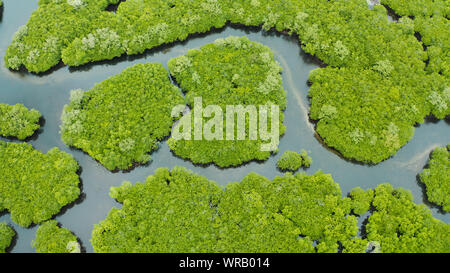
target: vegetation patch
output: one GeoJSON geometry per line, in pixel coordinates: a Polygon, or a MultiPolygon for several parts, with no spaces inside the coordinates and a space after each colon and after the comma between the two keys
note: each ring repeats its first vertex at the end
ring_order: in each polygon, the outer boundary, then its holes
{"type": "Polygon", "coordinates": [[[376,187],[374,198],[372,202],[374,212],[369,216],[366,228],[367,236],[366,240],[370,242],[377,242],[380,246],[381,252],[388,253],[437,253],[435,252],[448,253],[450,250],[450,225],[444,223],[432,217],[431,212],[426,206],[422,204],[418,205],[413,202],[413,198],[410,192],[400,188],[394,189],[390,184],[384,184],[376,187]]]}
{"type": "Polygon", "coordinates": [[[0,142],[0,178],[0,211],[7,210],[11,213],[11,219],[16,223],[22,226],[27,227],[33,224],[38,224],[49,219],[60,211],[62,207],[75,201],[80,196],[79,177],[77,173],[79,166],[71,155],[54,148],[44,154],[34,149],[31,145],[23,143],[19,144],[13,143],[0,142]]]}
{"type": "MultiPolygon", "coordinates": [[[[115,30],[119,28],[120,20],[112,13],[104,11],[109,4],[114,4],[119,2],[119,0],[38,0],[39,7],[31,16],[27,24],[21,27],[14,36],[5,56],[5,65],[12,69],[18,69],[23,65],[31,72],[43,72],[48,70],[60,62],[63,50],[78,37],[83,37],[99,29],[115,26],[115,30]]],[[[102,45],[98,47],[98,54],[105,58],[114,54],[115,52],[114,44],[110,35],[104,35],[102,45]]],[[[87,43],[88,47],[84,47],[86,49],[91,46],[87,43]]]]}
{"type": "Polygon", "coordinates": [[[258,43],[252,42],[245,37],[228,37],[202,47],[198,50],[190,50],[187,55],[176,58],[169,61],[170,72],[180,86],[186,93],[186,100],[191,109],[190,113],[185,116],[191,120],[191,129],[187,138],[179,139],[171,138],[168,143],[171,150],[180,157],[190,159],[193,163],[203,164],[214,163],[221,167],[237,166],[253,160],[266,160],[271,155],[271,151],[261,149],[262,145],[272,141],[263,138],[264,134],[261,134],[261,123],[266,126],[276,139],[275,150],[279,142],[279,137],[285,132],[285,127],[282,123],[284,118],[283,111],[286,107],[286,95],[282,86],[281,67],[274,59],[273,54],[270,49],[258,43]],[[196,123],[195,118],[197,114],[204,115],[202,128],[208,128],[213,138],[207,139],[204,130],[202,138],[196,139],[195,131],[196,123]],[[200,113],[196,112],[195,102],[196,98],[201,98],[201,102],[204,108],[213,107],[220,107],[220,112],[214,109],[208,118],[204,111],[200,113]],[[265,124],[263,116],[260,106],[268,106],[269,112],[265,124]],[[274,130],[271,114],[278,118],[277,122],[278,132],[274,130]],[[229,106],[241,106],[243,115],[239,115],[237,109],[230,110],[229,106]],[[278,106],[279,114],[275,114],[268,105],[278,106]],[[233,119],[228,119],[229,114],[233,119]],[[229,129],[230,124],[233,129],[229,129]]]}
{"type": "Polygon", "coordinates": [[[213,182],[180,167],[175,167],[172,171],[159,169],[143,183],[132,184],[126,181],[121,187],[111,187],[111,197],[124,204],[121,209],[113,208],[105,220],[95,225],[91,241],[96,252],[271,252],[396,252],[448,252],[450,248],[450,226],[432,217],[430,211],[423,205],[414,204],[410,193],[401,189],[394,189],[388,184],[379,186],[374,190],[365,191],[359,188],[352,191],[349,197],[343,198],[339,185],[335,183],[330,175],[319,173],[312,175],[289,173],[272,181],[252,172],[240,182],[231,183],[223,190],[213,182]],[[366,226],[367,234],[358,235],[358,217],[370,209],[370,215],[366,226]]]}
{"type": "Polygon", "coordinates": [[[445,76],[447,80],[450,79],[450,22],[446,17],[435,15],[432,17],[418,17],[414,19],[415,32],[420,33],[422,42],[426,45],[429,59],[426,70],[431,73],[439,73],[445,76]]]}
{"type": "Polygon", "coordinates": [[[419,76],[407,79],[399,75],[395,77],[386,77],[376,71],[370,70],[363,71],[345,68],[325,68],[312,71],[309,79],[314,83],[310,89],[311,105],[311,118],[318,121],[316,129],[325,143],[339,151],[344,157],[367,163],[378,163],[393,155],[413,137],[416,123],[424,123],[424,118],[432,113],[437,117],[443,118],[450,113],[450,98],[447,85],[448,81],[438,74],[419,76]],[[403,88],[408,88],[408,92],[402,92],[403,88]]]}
{"type": "Polygon", "coordinates": [[[358,215],[362,215],[369,211],[371,207],[373,198],[374,196],[374,192],[373,190],[369,190],[365,191],[361,188],[359,187],[355,187],[357,188],[352,189],[349,195],[352,199],[352,210],[354,214],[358,215]]]}
{"type": "Polygon", "coordinates": [[[131,168],[135,163],[142,164],[149,162],[151,152],[157,148],[158,141],[169,136],[174,119],[171,115],[172,108],[180,104],[185,104],[181,93],[176,86],[172,85],[169,79],[167,71],[160,64],[148,63],[133,66],[95,86],[92,90],[85,92],[81,90],[72,90],[71,95],[71,103],[65,106],[62,115],[61,133],[63,141],[68,145],[81,149],[97,160],[109,170],[119,169],[124,170],[131,168]]]}
{"type": "Polygon", "coordinates": [[[117,252],[130,253],[141,252],[145,253],[154,252],[172,253],[177,252],[212,252],[217,238],[217,215],[216,206],[222,191],[215,183],[181,168],[175,168],[170,172],[166,169],[158,169],[154,175],[148,177],[145,183],[138,183],[133,186],[130,182],[126,182],[120,187],[111,187],[110,196],[123,204],[121,209],[113,208],[106,219],[95,226],[93,232],[91,242],[96,252],[117,252]]]}
{"type": "MultiPolygon", "coordinates": [[[[369,10],[365,1],[355,0],[348,1],[332,0],[289,0],[282,3],[265,0],[238,2],[230,0],[210,0],[200,1],[178,0],[167,1],[155,0],[131,0],[120,3],[116,13],[106,12],[108,5],[118,3],[118,0],[83,0],[77,1],[67,0],[40,0],[38,9],[33,13],[25,28],[20,31],[11,44],[6,57],[8,67],[17,68],[17,64],[23,64],[31,71],[42,72],[57,64],[53,60],[63,59],[66,64],[77,65],[97,60],[109,59],[124,53],[135,54],[162,44],[186,39],[189,34],[206,32],[213,27],[219,28],[224,26],[227,20],[249,26],[262,26],[266,29],[275,28],[280,31],[286,30],[299,35],[306,51],[317,56],[327,64],[340,66],[344,65],[359,66],[372,65],[373,57],[380,56],[388,51],[386,55],[391,58],[395,45],[392,40],[405,41],[415,37],[401,36],[392,36],[398,27],[389,23],[386,18],[386,10],[381,6],[375,6],[374,10],[369,10]],[[54,50],[47,50],[52,43],[54,50]]],[[[399,55],[408,55],[407,51],[399,55]]]]}
{"type": "Polygon", "coordinates": [[[388,6],[394,10],[398,15],[405,16],[431,16],[435,15],[444,16],[450,16],[450,4],[445,0],[434,0],[430,1],[426,0],[381,0],[381,3],[388,6]]]}
{"type": "Polygon", "coordinates": [[[450,78],[450,22],[448,18],[450,17],[450,5],[448,1],[442,0],[429,1],[419,0],[383,0],[382,3],[388,6],[399,16],[404,16],[399,19],[400,24],[404,25],[414,32],[425,46],[428,57],[426,70],[430,73],[439,73],[445,76],[447,80],[450,78]]]}
{"type": "Polygon", "coordinates": [[[301,167],[308,168],[312,163],[312,159],[309,155],[308,157],[307,151],[303,150],[299,153],[291,151],[287,151],[283,153],[282,157],[278,160],[277,165],[278,168],[283,171],[289,171],[294,172],[301,168],[301,167]]]}
{"type": "Polygon", "coordinates": [[[426,188],[426,194],[429,201],[442,207],[443,211],[450,212],[450,154],[449,150],[450,146],[435,149],[432,154],[427,169],[426,167],[420,175],[421,181],[425,184],[426,188]]]}
{"type": "Polygon", "coordinates": [[[14,137],[20,140],[23,140],[33,135],[36,130],[40,128],[39,121],[41,117],[41,113],[34,109],[29,110],[25,106],[21,104],[11,105],[4,104],[0,104],[0,135],[6,137],[14,137]]]}
{"type": "Polygon", "coordinates": [[[300,173],[293,175],[289,173],[282,177],[277,177],[272,181],[262,176],[252,173],[246,177],[239,183],[232,183],[227,186],[225,193],[219,203],[218,210],[222,225],[221,227],[223,238],[218,243],[220,251],[231,252],[338,252],[338,241],[344,241],[357,235],[357,218],[350,215],[350,203],[348,198],[342,198],[339,185],[333,181],[330,175],[319,173],[311,176],[300,173]],[[313,242],[317,243],[315,248],[313,242]]]}
{"type": "Polygon", "coordinates": [[[142,53],[146,49],[177,40],[183,40],[187,38],[188,34],[208,31],[212,26],[221,27],[227,22],[222,8],[217,0],[199,1],[193,1],[181,0],[168,2],[159,0],[131,1],[122,2],[115,13],[107,11],[107,7],[112,4],[117,4],[120,0],[38,0],[39,7],[31,16],[27,24],[16,33],[5,57],[7,68],[18,69],[23,65],[31,72],[43,72],[58,64],[61,59],[70,66],[77,66],[94,61],[114,58],[125,53],[130,54],[142,53]]]}
{"type": "Polygon", "coordinates": [[[56,220],[50,220],[40,225],[36,233],[36,238],[32,243],[32,247],[35,248],[37,253],[80,253],[81,251],[80,246],[75,235],[68,229],[59,227],[56,220]]]}
{"type": "MultiPolygon", "coordinates": [[[[206,32],[213,27],[220,28],[228,21],[249,26],[258,26],[298,35],[304,51],[317,57],[329,66],[312,73],[311,118],[317,121],[317,131],[327,145],[336,149],[346,158],[368,163],[378,163],[393,155],[413,137],[415,123],[422,122],[425,116],[432,114],[442,119],[450,113],[449,79],[448,18],[449,7],[447,1],[402,1],[386,0],[382,2],[404,17],[397,23],[388,22],[386,8],[380,4],[369,9],[365,0],[343,0],[287,0],[282,2],[266,0],[243,1],[221,0],[192,1],[186,0],[129,0],[121,3],[116,13],[104,11],[109,4],[115,4],[117,0],[93,0],[67,1],[39,0],[39,7],[32,15],[27,25],[18,31],[6,53],[5,63],[8,68],[17,69],[24,64],[29,71],[42,72],[57,64],[61,58],[67,64],[74,66],[97,60],[111,59],[122,54],[135,54],[162,44],[185,39],[191,34],[206,32]],[[427,48],[426,52],[415,36],[416,32],[421,34],[427,48]],[[331,99],[338,94],[340,98],[339,104],[331,99]]],[[[195,162],[212,162],[199,153],[197,158],[190,157],[195,162]]],[[[176,148],[178,154],[186,157],[191,153],[183,148],[176,148]]],[[[220,165],[232,165],[237,163],[225,160],[220,165]]],[[[246,161],[254,156],[244,155],[243,159],[235,162],[246,161]]],[[[261,155],[262,160],[268,156],[261,155]]]]}
{"type": "MultiPolygon", "coordinates": [[[[3,253],[5,253],[6,249],[10,246],[13,239],[16,234],[13,228],[3,222],[0,222],[0,254],[3,253]]],[[[1,5],[1,0],[0,3],[1,5]]]]}
{"type": "MultiPolygon", "coordinates": [[[[240,183],[231,183],[224,191],[215,183],[182,168],[176,167],[171,171],[164,169],[159,169],[142,184],[138,183],[133,187],[128,181],[118,188],[111,188],[111,196],[123,204],[121,209],[113,208],[106,219],[94,227],[92,242],[95,252],[284,252],[315,252],[312,241],[328,238],[330,247],[337,247],[335,235],[327,234],[327,226],[333,223],[349,234],[357,234],[356,217],[343,217],[350,208],[347,204],[345,211],[340,211],[338,207],[346,202],[341,199],[339,187],[328,175],[318,174],[314,176],[301,175],[278,178],[273,182],[256,174],[251,174],[240,183]],[[305,201],[301,203],[294,201],[300,199],[305,201]],[[301,234],[308,237],[299,238],[301,234]]],[[[327,248],[325,241],[321,246],[322,251],[327,248]]]]}

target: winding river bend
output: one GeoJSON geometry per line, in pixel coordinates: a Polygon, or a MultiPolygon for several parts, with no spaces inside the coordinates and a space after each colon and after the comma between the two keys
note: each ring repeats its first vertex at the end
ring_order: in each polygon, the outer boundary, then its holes
{"type": "MultiPolygon", "coordinates": [[[[315,161],[307,173],[312,174],[319,170],[333,175],[334,180],[340,184],[343,194],[347,194],[353,188],[359,186],[365,189],[373,188],[382,183],[389,182],[395,187],[402,187],[411,191],[417,203],[425,203],[430,206],[424,199],[423,189],[416,178],[426,163],[433,148],[446,145],[450,142],[450,121],[429,121],[417,127],[414,138],[392,158],[375,166],[367,166],[346,161],[322,145],[315,136],[314,125],[308,118],[309,105],[307,80],[309,72],[319,66],[315,60],[301,51],[297,39],[276,33],[245,29],[229,26],[223,29],[190,38],[186,41],[157,48],[139,56],[124,57],[111,61],[97,63],[75,69],[61,66],[46,74],[37,76],[28,73],[12,72],[4,68],[3,58],[12,36],[18,27],[26,23],[33,10],[37,9],[37,1],[31,1],[25,5],[19,1],[7,1],[0,26],[0,102],[10,104],[23,103],[26,107],[38,109],[45,117],[45,123],[38,136],[28,142],[44,153],[55,146],[74,155],[82,169],[81,175],[83,196],[76,203],[59,214],[56,218],[63,226],[73,231],[80,239],[87,252],[93,251],[89,241],[93,225],[104,219],[111,208],[121,206],[108,196],[110,186],[119,186],[124,180],[134,182],[143,181],[158,168],[163,167],[183,166],[223,185],[235,181],[239,181],[250,172],[256,172],[269,178],[282,175],[276,168],[276,161],[285,150],[307,149],[315,161]],[[288,106],[285,115],[286,134],[281,140],[279,153],[263,163],[251,163],[241,167],[222,170],[214,166],[204,167],[195,166],[190,162],[173,156],[165,142],[161,143],[159,150],[152,155],[153,160],[150,165],[139,167],[128,173],[111,173],[83,152],[70,149],[62,143],[59,132],[60,118],[63,106],[69,102],[69,93],[71,89],[81,88],[87,91],[98,83],[136,63],[157,62],[162,63],[166,68],[169,59],[186,53],[188,49],[197,48],[212,41],[229,36],[244,36],[270,47],[283,68],[283,79],[284,87],[288,94],[288,106]]],[[[19,234],[11,252],[34,252],[30,245],[35,236],[37,226],[28,229],[22,228],[11,222],[9,214],[2,213],[0,220],[10,223],[19,234]]],[[[434,217],[450,224],[450,215],[441,213],[437,208],[431,206],[434,217]]]]}

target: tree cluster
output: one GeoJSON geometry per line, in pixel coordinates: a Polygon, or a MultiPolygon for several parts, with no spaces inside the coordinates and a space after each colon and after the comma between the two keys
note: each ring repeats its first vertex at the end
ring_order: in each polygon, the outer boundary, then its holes
{"type": "Polygon", "coordinates": [[[292,151],[288,151],[284,152],[282,156],[277,162],[277,166],[280,170],[285,171],[289,171],[294,172],[301,168],[301,167],[308,168],[312,163],[312,159],[305,150],[303,150],[299,153],[292,151]]]}
{"type": "Polygon", "coordinates": [[[426,188],[426,194],[429,201],[438,205],[442,207],[443,211],[450,212],[450,146],[444,147],[436,148],[433,152],[427,168],[424,169],[420,175],[421,181],[425,184],[426,188]]]}
{"type": "Polygon", "coordinates": [[[36,130],[40,128],[39,122],[41,117],[41,113],[34,109],[29,110],[25,106],[21,104],[11,105],[4,104],[0,104],[0,135],[6,137],[14,137],[20,140],[23,140],[33,135],[36,130]]]}
{"type": "MultiPolygon", "coordinates": [[[[317,131],[327,145],[334,148],[347,158],[370,163],[378,163],[392,156],[413,137],[414,126],[430,113],[441,119],[450,114],[449,75],[450,60],[448,34],[448,1],[402,0],[386,0],[382,2],[404,17],[397,23],[388,22],[386,8],[380,4],[369,9],[366,2],[361,0],[290,0],[282,1],[260,0],[247,1],[215,0],[196,1],[184,0],[129,0],[120,4],[116,13],[105,11],[109,4],[116,4],[118,0],[97,0],[69,1],[39,0],[39,7],[32,15],[27,25],[18,31],[6,53],[5,60],[6,66],[16,70],[23,64],[29,71],[40,72],[48,70],[62,59],[67,64],[74,66],[93,61],[108,59],[125,54],[136,54],[159,45],[186,39],[190,34],[206,32],[212,28],[221,28],[228,21],[249,26],[260,26],[297,35],[304,51],[317,57],[329,66],[313,73],[311,79],[312,87],[311,100],[312,104],[311,117],[317,121],[317,131]],[[342,94],[339,105],[329,100],[337,93],[342,94]],[[421,34],[426,51],[415,36],[416,32],[421,34]],[[336,75],[340,81],[333,80],[336,75]]],[[[270,77],[262,88],[270,86],[274,79],[270,77]]],[[[194,80],[200,76],[193,74],[194,80]]]]}
{"type": "Polygon", "coordinates": [[[378,242],[382,253],[434,253],[439,252],[448,253],[450,250],[450,225],[444,223],[432,217],[431,212],[426,206],[422,204],[418,205],[413,202],[413,198],[410,192],[400,188],[395,190],[390,184],[384,184],[377,187],[374,191],[374,197],[371,204],[372,204],[373,211],[369,217],[366,227],[367,236],[366,240],[370,242],[378,242]]]}
{"type": "Polygon", "coordinates": [[[50,220],[40,225],[36,232],[36,237],[31,244],[33,248],[35,248],[37,253],[80,253],[81,251],[80,246],[75,235],[68,229],[59,227],[57,220],[50,220]]]}
{"type": "Polygon", "coordinates": [[[334,68],[330,67],[311,71],[310,80],[313,84],[310,89],[309,95],[311,99],[310,117],[318,121],[316,129],[325,143],[339,151],[344,157],[367,163],[378,163],[393,155],[413,137],[416,123],[424,123],[424,118],[432,113],[437,117],[443,118],[450,113],[450,100],[448,82],[440,74],[424,75],[406,79],[394,71],[397,76],[387,78],[376,70],[361,70],[349,68],[334,68]]]}
{"type": "Polygon", "coordinates": [[[410,193],[401,189],[394,189],[388,184],[381,185],[374,190],[365,191],[359,188],[352,191],[349,197],[343,197],[339,186],[330,176],[319,172],[313,175],[287,173],[284,177],[277,177],[272,181],[253,172],[239,182],[229,183],[224,190],[214,182],[180,167],[171,170],[159,169],[144,182],[133,185],[125,181],[122,186],[111,188],[110,196],[124,205],[119,209],[113,207],[106,219],[95,225],[91,241],[96,252],[223,252],[227,253],[244,252],[359,252],[448,252],[450,248],[450,226],[432,217],[430,210],[423,205],[414,204],[410,193]],[[370,215],[366,226],[367,234],[358,236],[358,216],[370,210],[370,215]]]}
{"type": "Polygon", "coordinates": [[[62,123],[61,128],[62,140],[68,145],[81,149],[97,160],[109,170],[127,170],[135,164],[146,164],[150,159],[150,153],[157,148],[158,142],[169,135],[175,119],[171,115],[173,107],[180,104],[184,104],[183,96],[176,86],[170,82],[167,70],[160,64],[149,63],[135,65],[112,77],[96,85],[90,91],[74,90],[71,93],[70,103],[65,106],[61,117],[62,123]]]}
{"type": "Polygon", "coordinates": [[[80,196],[79,177],[77,173],[79,166],[71,155],[61,151],[57,148],[52,148],[46,155],[35,149],[30,145],[25,143],[20,143],[0,142],[0,178],[0,211],[7,210],[11,213],[11,219],[16,223],[22,226],[27,227],[33,224],[38,224],[49,219],[60,211],[62,207],[75,201],[80,196]]]}
{"type": "MultiPolygon", "coordinates": [[[[190,50],[187,55],[178,57],[169,61],[169,69],[172,75],[185,93],[187,103],[191,110],[188,114],[192,118],[191,135],[190,140],[177,140],[173,138],[169,139],[169,147],[177,155],[199,164],[206,164],[213,163],[221,167],[237,166],[253,160],[267,160],[272,152],[262,150],[261,145],[268,142],[260,134],[262,115],[259,107],[263,105],[276,105],[280,108],[278,121],[279,127],[277,139],[284,133],[285,129],[283,122],[284,116],[283,111],[286,107],[286,94],[282,86],[281,67],[274,59],[273,54],[269,48],[258,43],[250,41],[245,37],[231,37],[219,39],[196,50],[190,50]],[[202,99],[203,108],[210,106],[219,106],[222,111],[220,120],[223,124],[222,138],[195,140],[195,113],[194,101],[198,96],[202,99]],[[245,136],[239,140],[240,129],[239,122],[241,116],[233,114],[233,120],[227,120],[227,106],[242,106],[245,110],[248,106],[256,108],[257,113],[245,112],[245,136]],[[234,122],[233,131],[230,132],[228,122],[234,122]],[[227,137],[230,133],[234,136],[232,140],[227,137]],[[250,137],[255,133],[257,134],[255,138],[250,137]],[[252,121],[256,126],[251,126],[252,121]]],[[[216,117],[217,113],[208,117],[203,117],[202,128],[216,117]]],[[[266,126],[271,129],[272,119],[269,111],[266,126]]],[[[221,129],[214,126],[214,131],[221,129]]]]}
{"type": "MultiPolygon", "coordinates": [[[[3,222],[0,222],[0,254],[3,253],[5,253],[6,250],[10,245],[13,239],[16,234],[13,228],[10,227],[10,226],[3,222]]],[[[0,4],[1,4],[1,0],[0,0],[0,4]]]]}

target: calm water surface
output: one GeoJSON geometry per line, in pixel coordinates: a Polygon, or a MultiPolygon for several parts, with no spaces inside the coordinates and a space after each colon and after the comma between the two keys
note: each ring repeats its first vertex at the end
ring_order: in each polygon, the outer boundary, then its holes
{"type": "MultiPolygon", "coordinates": [[[[419,126],[412,141],[404,147],[392,158],[375,166],[367,166],[346,161],[320,144],[314,135],[314,126],[308,119],[309,102],[307,97],[308,89],[307,81],[309,71],[318,67],[315,61],[301,51],[297,40],[286,36],[254,30],[246,30],[230,27],[204,35],[194,37],[185,42],[162,47],[139,56],[126,57],[73,69],[61,66],[50,73],[38,76],[27,73],[12,72],[4,68],[4,54],[14,32],[22,25],[26,23],[33,10],[37,9],[37,1],[4,0],[3,18],[0,24],[0,102],[11,104],[21,103],[42,113],[45,119],[45,124],[37,138],[29,141],[38,150],[46,152],[55,146],[73,155],[82,168],[81,176],[83,196],[78,202],[55,217],[63,226],[73,231],[81,240],[87,252],[93,251],[90,241],[93,225],[104,219],[113,206],[120,207],[118,203],[108,196],[110,186],[119,186],[124,180],[133,182],[142,181],[160,167],[184,166],[223,185],[233,181],[239,181],[250,172],[256,172],[271,179],[282,174],[276,170],[276,161],[285,150],[308,149],[315,162],[307,172],[312,174],[319,170],[332,174],[335,181],[339,183],[344,196],[356,185],[366,189],[373,188],[382,183],[389,182],[396,187],[402,187],[411,191],[417,203],[424,203],[423,190],[416,177],[428,160],[430,152],[437,146],[444,146],[450,142],[450,127],[447,121],[428,122],[419,126]],[[69,90],[79,88],[88,90],[98,83],[136,63],[160,62],[167,68],[168,61],[172,58],[186,53],[188,49],[197,48],[213,41],[230,35],[247,36],[252,40],[264,44],[272,49],[283,68],[284,86],[288,94],[288,103],[285,120],[287,131],[280,144],[280,153],[262,164],[251,163],[239,168],[221,170],[214,166],[206,167],[199,167],[173,156],[165,142],[161,143],[159,150],[152,155],[153,160],[150,165],[138,168],[128,173],[111,173],[83,152],[68,148],[61,140],[59,132],[60,116],[64,105],[69,103],[69,90]]],[[[34,252],[30,245],[35,236],[37,226],[25,229],[11,222],[9,214],[2,213],[0,220],[10,223],[18,233],[17,240],[11,252],[34,252]]],[[[441,213],[437,208],[431,207],[434,216],[450,224],[450,215],[441,213]]]]}

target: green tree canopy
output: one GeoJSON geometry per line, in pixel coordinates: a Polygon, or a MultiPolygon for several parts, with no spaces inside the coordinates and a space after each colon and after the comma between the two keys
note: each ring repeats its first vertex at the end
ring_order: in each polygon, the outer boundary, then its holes
{"type": "Polygon", "coordinates": [[[282,156],[277,162],[277,166],[280,170],[285,171],[290,171],[294,172],[298,170],[303,165],[303,161],[302,158],[299,153],[291,151],[285,151],[282,156]]]}
{"type": "Polygon", "coordinates": [[[34,109],[28,110],[25,106],[21,104],[11,105],[4,104],[0,104],[0,135],[6,137],[15,137],[20,140],[23,140],[33,135],[36,130],[40,128],[39,121],[41,117],[41,113],[34,109]]]}
{"type": "Polygon", "coordinates": [[[391,8],[398,14],[402,16],[433,16],[431,15],[450,16],[450,3],[446,0],[382,0],[381,3],[387,5],[391,8]]]}
{"type": "Polygon", "coordinates": [[[316,252],[312,241],[320,241],[321,251],[338,251],[338,241],[357,235],[356,217],[348,215],[350,211],[350,198],[342,199],[338,183],[333,182],[331,176],[319,173],[312,176],[302,174],[292,175],[276,178],[273,182],[257,174],[250,174],[239,183],[230,183],[224,191],[213,182],[180,167],[171,170],[159,169],[143,183],[132,185],[129,181],[117,188],[111,188],[111,196],[123,204],[121,209],[113,208],[106,219],[95,226],[91,241],[96,252],[316,252]]]}
{"type": "MultiPolygon", "coordinates": [[[[287,0],[283,1],[261,0],[244,1],[224,0],[193,1],[189,0],[128,0],[120,4],[116,13],[106,11],[107,5],[119,3],[117,0],[99,0],[62,1],[40,0],[38,9],[34,12],[26,25],[18,30],[5,55],[5,66],[16,70],[23,64],[29,71],[38,72],[46,71],[58,63],[61,58],[67,64],[75,66],[94,61],[114,58],[123,54],[136,54],[159,45],[185,39],[191,34],[206,32],[213,27],[220,28],[229,22],[287,32],[297,35],[304,51],[317,57],[329,66],[312,74],[311,117],[318,122],[317,131],[327,145],[334,148],[347,158],[370,163],[378,163],[393,155],[412,138],[415,124],[431,113],[442,120],[450,113],[449,79],[450,61],[448,37],[449,1],[407,0],[386,0],[382,2],[404,17],[397,23],[388,22],[386,8],[380,4],[369,9],[365,0],[287,0]],[[333,100],[337,93],[340,98],[339,105],[333,100]],[[421,34],[422,42],[415,37],[416,32],[421,34]]],[[[190,153],[187,148],[176,147],[177,153],[183,157],[190,153]]],[[[195,162],[204,163],[206,155],[198,152],[198,158],[190,158],[195,162]]],[[[237,162],[243,162],[256,156],[245,154],[237,162]]],[[[235,78],[235,83],[228,80],[228,84],[242,84],[242,79],[235,78]]],[[[223,162],[219,165],[229,165],[235,162],[223,162]]],[[[256,159],[265,159],[268,155],[261,155],[256,159]]],[[[198,73],[192,80],[200,78],[198,73]]]]}
{"type": "Polygon", "coordinates": [[[119,209],[114,207],[105,219],[94,227],[91,240],[96,252],[222,252],[230,253],[241,252],[349,252],[354,253],[377,252],[450,252],[450,226],[432,217],[429,209],[412,201],[411,193],[402,189],[395,189],[389,184],[380,185],[376,189],[365,191],[360,188],[353,189],[349,196],[343,198],[339,185],[328,175],[319,172],[313,175],[287,173],[282,177],[277,177],[272,181],[253,172],[240,181],[228,184],[224,190],[214,182],[180,167],[176,167],[172,170],[159,169],[143,183],[132,184],[126,181],[121,187],[112,187],[109,195],[124,205],[119,209]],[[368,223],[364,224],[366,231],[362,236],[358,234],[358,217],[370,210],[368,223]]]}
{"type": "MultiPolygon", "coordinates": [[[[187,55],[178,57],[169,61],[169,70],[186,94],[186,100],[191,109],[188,117],[192,118],[191,135],[190,141],[185,139],[180,140],[172,138],[168,142],[171,149],[176,155],[190,160],[195,163],[204,164],[214,163],[221,167],[237,166],[253,160],[266,160],[271,155],[271,151],[264,151],[261,147],[267,140],[262,138],[260,132],[262,115],[259,107],[263,105],[268,106],[267,128],[271,128],[271,104],[279,107],[278,132],[277,139],[284,133],[285,127],[282,123],[284,118],[283,111],[286,107],[286,94],[282,86],[281,69],[279,63],[274,60],[273,54],[270,49],[258,43],[249,41],[246,37],[231,37],[224,39],[218,39],[214,43],[205,45],[198,50],[190,50],[187,55]],[[220,106],[223,115],[219,119],[219,125],[223,123],[223,132],[219,138],[210,140],[205,138],[205,130],[201,140],[195,139],[195,117],[196,113],[194,101],[196,97],[200,97],[204,108],[211,106],[220,106]],[[242,106],[243,115],[232,114],[233,120],[227,123],[228,106],[242,106]],[[239,116],[245,116],[245,137],[240,140],[239,116]],[[252,107],[256,112],[245,113],[248,107],[252,107]],[[233,131],[229,131],[228,126],[233,123],[233,131]],[[234,136],[232,141],[227,137],[230,133],[234,136]],[[253,133],[256,133],[256,137],[252,138],[253,133]],[[252,117],[254,122],[252,127],[252,117]]],[[[217,113],[209,117],[203,116],[203,129],[210,122],[216,118],[217,113]]],[[[214,131],[221,130],[214,126],[214,131]]]]}
{"type": "Polygon", "coordinates": [[[425,184],[426,188],[426,194],[429,201],[438,205],[442,207],[443,211],[450,212],[450,154],[449,150],[450,146],[445,147],[437,148],[433,151],[427,169],[426,167],[420,175],[421,181],[425,184]]]}
{"type": "Polygon", "coordinates": [[[123,204],[121,209],[113,208],[109,213],[106,219],[95,226],[92,235],[91,242],[96,252],[121,252],[126,253],[147,252],[161,252],[165,253],[180,252],[213,252],[217,237],[217,212],[216,205],[223,192],[215,183],[181,168],[175,168],[171,171],[164,169],[158,169],[154,175],[148,177],[145,183],[138,183],[133,186],[130,182],[126,182],[120,187],[111,187],[110,196],[123,204]]]}
{"type": "Polygon", "coordinates": [[[294,172],[298,170],[298,169],[302,167],[309,168],[312,163],[312,159],[305,150],[303,150],[299,153],[291,151],[285,151],[282,156],[277,162],[277,166],[280,170],[285,171],[289,171],[294,172]]]}
{"type": "Polygon", "coordinates": [[[46,155],[35,149],[30,145],[23,143],[12,143],[0,142],[0,178],[0,211],[7,209],[11,214],[11,219],[16,223],[22,226],[27,227],[34,223],[37,224],[49,219],[60,211],[62,207],[75,201],[80,196],[79,177],[77,173],[79,166],[71,155],[61,151],[57,148],[52,148],[46,155]]]}
{"type": "Polygon", "coordinates": [[[50,220],[40,225],[36,232],[36,237],[31,244],[33,248],[35,248],[37,253],[79,253],[81,252],[77,237],[68,229],[59,227],[57,220],[50,220]]]}
{"type": "Polygon", "coordinates": [[[139,64],[126,69],[121,73],[110,78],[98,84],[90,91],[75,90],[71,91],[71,102],[65,106],[61,117],[62,121],[61,132],[63,141],[68,145],[81,149],[97,160],[109,170],[125,170],[131,168],[135,164],[146,164],[150,159],[150,153],[157,148],[158,141],[169,136],[174,119],[171,115],[173,106],[185,103],[180,91],[169,80],[168,73],[161,64],[148,63],[146,64],[139,64]]]}
{"type": "Polygon", "coordinates": [[[439,118],[443,118],[450,113],[450,98],[447,79],[438,74],[416,76],[415,78],[405,78],[397,72],[392,72],[392,76],[386,77],[376,71],[370,70],[358,70],[346,68],[324,68],[313,70],[310,74],[310,80],[313,84],[309,93],[312,105],[310,114],[311,118],[318,121],[316,129],[326,144],[338,150],[344,157],[367,163],[378,163],[392,156],[413,137],[416,123],[424,123],[424,118],[432,113],[439,118]],[[403,91],[408,88],[408,92],[403,91]]]}
{"type": "Polygon", "coordinates": [[[366,227],[368,242],[378,242],[382,253],[430,253],[441,252],[446,253],[450,252],[450,225],[444,223],[432,217],[431,212],[424,204],[418,205],[413,202],[413,198],[410,192],[400,188],[395,190],[390,184],[384,184],[376,187],[374,198],[372,204],[374,211],[369,217],[366,227]]]}
{"type": "MultiPolygon", "coordinates": [[[[6,250],[10,245],[13,239],[16,234],[13,228],[10,227],[10,226],[3,222],[0,222],[0,254],[3,253],[5,253],[6,250]]],[[[1,0],[0,3],[1,5],[1,0]]]]}

